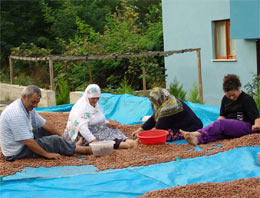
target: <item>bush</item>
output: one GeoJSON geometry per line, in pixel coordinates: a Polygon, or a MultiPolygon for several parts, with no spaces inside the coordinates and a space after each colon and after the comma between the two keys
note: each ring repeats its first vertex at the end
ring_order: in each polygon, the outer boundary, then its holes
{"type": "Polygon", "coordinates": [[[33,81],[33,79],[29,76],[27,76],[23,73],[22,72],[19,76],[15,77],[14,82],[16,82],[14,83],[18,85],[27,86],[33,84],[34,84],[33,81]]]}
{"type": "Polygon", "coordinates": [[[169,89],[170,93],[176,97],[177,98],[183,101],[187,100],[186,99],[186,93],[183,89],[183,85],[182,84],[180,85],[176,78],[177,77],[175,77],[173,82],[170,84],[170,88],[169,89]]]}
{"type": "Polygon", "coordinates": [[[260,108],[260,76],[258,76],[255,74],[253,74],[253,78],[251,83],[248,83],[244,86],[247,92],[247,94],[251,95],[254,99],[257,105],[258,109],[260,108]]]}
{"type": "Polygon", "coordinates": [[[118,94],[134,94],[134,90],[130,87],[132,86],[128,84],[128,81],[124,75],[124,78],[122,82],[121,81],[120,86],[117,91],[118,94]]]}
{"type": "Polygon", "coordinates": [[[69,100],[70,88],[69,90],[68,82],[64,80],[60,80],[59,82],[58,80],[58,89],[56,89],[56,101],[57,105],[65,104],[69,104],[70,101],[69,100]]]}
{"type": "Polygon", "coordinates": [[[193,86],[190,90],[190,92],[187,100],[192,102],[197,103],[203,104],[203,103],[200,98],[199,95],[199,90],[198,86],[196,82],[195,83],[194,81],[193,86]]]}

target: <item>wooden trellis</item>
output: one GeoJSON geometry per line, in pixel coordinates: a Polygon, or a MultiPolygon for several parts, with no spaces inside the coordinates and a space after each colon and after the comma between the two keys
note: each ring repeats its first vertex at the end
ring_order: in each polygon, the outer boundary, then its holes
{"type": "MultiPolygon", "coordinates": [[[[37,57],[29,57],[13,56],[9,56],[10,74],[10,81],[12,85],[14,83],[13,70],[13,60],[37,61],[48,61],[49,63],[50,83],[50,87],[53,91],[55,89],[54,82],[54,77],[53,62],[56,61],[88,61],[89,77],[91,82],[93,81],[92,79],[91,64],[91,60],[97,60],[116,59],[120,59],[127,58],[125,59],[134,58],[148,57],[161,56],[169,56],[175,54],[190,52],[194,52],[194,50],[197,54],[197,61],[198,77],[199,89],[200,99],[203,103],[202,75],[201,77],[201,65],[200,48],[195,48],[191,49],[176,50],[166,51],[156,51],[144,53],[136,54],[111,55],[91,56],[75,56],[71,57],[59,56],[37,57]]],[[[146,68],[142,67],[143,79],[143,90],[146,90],[146,79],[145,75],[146,75],[145,69],[146,68]]]]}

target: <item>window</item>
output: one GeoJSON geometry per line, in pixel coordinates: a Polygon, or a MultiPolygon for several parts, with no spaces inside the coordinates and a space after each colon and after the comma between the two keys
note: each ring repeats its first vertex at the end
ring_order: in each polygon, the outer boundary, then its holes
{"type": "Polygon", "coordinates": [[[220,21],[214,21],[214,35],[215,53],[215,59],[235,59],[236,57],[235,42],[234,40],[230,40],[230,20],[222,20],[220,21]]]}

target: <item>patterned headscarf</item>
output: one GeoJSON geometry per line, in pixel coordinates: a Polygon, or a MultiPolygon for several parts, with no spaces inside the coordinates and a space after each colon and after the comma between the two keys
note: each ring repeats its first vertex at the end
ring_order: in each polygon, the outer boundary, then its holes
{"type": "Polygon", "coordinates": [[[155,122],[156,120],[157,122],[159,118],[174,115],[178,113],[183,111],[183,106],[181,102],[172,95],[170,94],[168,90],[161,88],[156,87],[151,90],[149,98],[152,104],[154,115],[155,122]]]}
{"type": "Polygon", "coordinates": [[[85,91],[87,93],[85,94],[84,92],[85,97],[88,97],[85,99],[92,98],[99,98],[101,95],[101,91],[99,86],[95,84],[92,84],[88,85],[88,86],[85,91]]]}
{"type": "MultiPolygon", "coordinates": [[[[98,111],[102,111],[98,103],[97,103],[95,107],[92,106],[89,102],[89,98],[99,98],[101,95],[100,87],[98,85],[94,84],[90,84],[85,90],[85,91],[82,97],[76,102],[71,111],[69,117],[65,131],[67,130],[69,135],[73,142],[75,140],[78,134],[80,128],[83,124],[87,123],[92,119],[94,119],[96,114],[98,111]]],[[[104,119],[105,121],[105,116],[104,119]]]]}

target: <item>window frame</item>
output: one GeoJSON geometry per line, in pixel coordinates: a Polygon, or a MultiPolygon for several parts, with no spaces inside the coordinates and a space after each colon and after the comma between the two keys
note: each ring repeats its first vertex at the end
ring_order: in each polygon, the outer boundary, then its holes
{"type": "Polygon", "coordinates": [[[215,59],[220,60],[218,59],[226,60],[235,59],[236,55],[232,55],[230,51],[230,19],[225,19],[227,20],[223,20],[213,21],[214,27],[214,45],[215,55],[215,59]],[[226,44],[225,42],[226,48],[226,56],[218,56],[218,47],[217,28],[217,24],[219,24],[220,23],[224,23],[225,25],[225,34],[226,44]]]}

